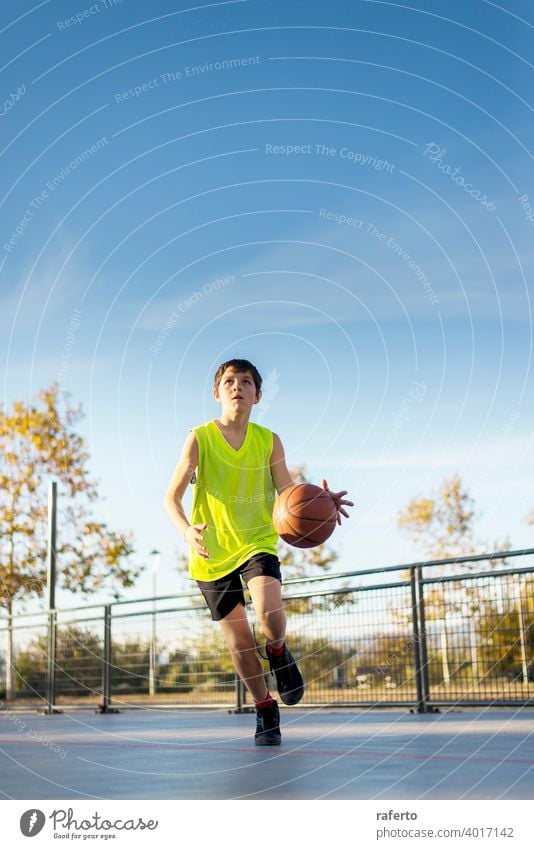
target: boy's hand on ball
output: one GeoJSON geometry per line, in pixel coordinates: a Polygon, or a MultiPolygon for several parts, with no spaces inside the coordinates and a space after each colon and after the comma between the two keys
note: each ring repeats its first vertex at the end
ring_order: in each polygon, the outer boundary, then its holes
{"type": "Polygon", "coordinates": [[[202,531],[208,528],[207,522],[202,524],[188,525],[184,534],[184,539],[188,545],[192,548],[203,558],[207,560],[209,559],[209,553],[203,543],[203,536],[202,531]]]}
{"type": "Polygon", "coordinates": [[[337,523],[341,525],[341,519],[340,514],[349,519],[349,515],[342,505],[350,506],[354,506],[353,502],[342,498],[342,496],[346,495],[348,491],[332,492],[328,487],[326,480],[322,479],[322,488],[329,494],[334,501],[337,511],[337,523]]]}

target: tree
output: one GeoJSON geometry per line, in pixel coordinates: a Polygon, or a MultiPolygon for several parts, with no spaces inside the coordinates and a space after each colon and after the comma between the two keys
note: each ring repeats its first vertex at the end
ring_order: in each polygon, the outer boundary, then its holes
{"type": "Polygon", "coordinates": [[[398,526],[409,533],[414,541],[430,558],[437,559],[475,552],[474,532],[473,528],[475,513],[473,500],[464,488],[459,475],[455,475],[450,479],[446,479],[442,482],[438,495],[434,497],[421,497],[412,500],[398,516],[398,526]]]}
{"type": "MultiPolygon", "coordinates": [[[[87,466],[89,457],[83,438],[74,429],[82,416],[81,406],[71,406],[69,396],[60,397],[57,384],[38,392],[36,402],[15,401],[10,412],[0,407],[0,444],[3,460],[0,472],[0,605],[11,617],[14,601],[43,597],[46,586],[47,495],[48,481],[57,478],[59,500],[57,560],[58,566],[58,587],[76,593],[91,593],[108,586],[131,587],[141,572],[141,568],[131,566],[127,560],[133,552],[131,534],[114,531],[93,517],[92,504],[98,500],[97,484],[90,478],[87,466]]],[[[6,693],[8,700],[13,694],[13,656],[12,633],[8,628],[6,675],[6,693]]]]}
{"type": "MultiPolygon", "coordinates": [[[[398,515],[398,527],[409,534],[416,544],[429,559],[441,559],[485,551],[488,547],[477,543],[475,533],[476,515],[475,504],[457,473],[451,479],[444,479],[437,494],[431,497],[425,496],[413,499],[398,515]]],[[[440,641],[441,649],[440,653],[444,682],[450,681],[450,673],[447,628],[447,616],[473,616],[479,613],[484,601],[481,590],[473,582],[462,586],[438,584],[425,592],[425,613],[427,621],[439,621],[441,625],[440,641]]],[[[509,539],[493,545],[494,550],[506,551],[510,549],[509,539]]],[[[411,611],[396,611],[397,619],[411,615],[411,611]]],[[[466,571],[479,567],[475,564],[462,564],[461,568],[466,571]]],[[[503,561],[491,561],[493,566],[498,563],[503,561]]]]}
{"type": "MultiPolygon", "coordinates": [[[[413,541],[429,559],[439,559],[484,552],[489,550],[506,551],[510,550],[510,540],[496,541],[491,545],[476,540],[475,532],[476,518],[475,502],[464,487],[458,473],[451,478],[442,481],[438,494],[431,497],[421,497],[413,499],[398,515],[398,527],[409,533],[413,541]]],[[[505,558],[491,562],[494,565],[505,562],[505,558]]],[[[463,564],[462,569],[474,568],[468,564],[463,564]]]]}
{"type": "Polygon", "coordinates": [[[509,681],[519,685],[526,685],[534,680],[534,621],[532,615],[534,607],[534,582],[530,575],[521,576],[517,575],[509,577],[507,588],[510,594],[506,604],[489,603],[479,621],[480,646],[477,661],[482,670],[482,679],[506,677],[509,681]]]}
{"type": "MultiPolygon", "coordinates": [[[[90,696],[100,693],[102,678],[102,642],[100,636],[88,626],[64,625],[58,627],[56,639],[56,690],[57,698],[75,696],[90,696]]],[[[45,633],[34,637],[18,655],[16,665],[16,689],[19,694],[44,697],[46,692],[46,662],[48,650],[48,637],[45,633]]]]}

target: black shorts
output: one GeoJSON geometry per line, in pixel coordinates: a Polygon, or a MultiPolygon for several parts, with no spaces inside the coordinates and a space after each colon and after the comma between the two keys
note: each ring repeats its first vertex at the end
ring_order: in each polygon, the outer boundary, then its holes
{"type": "Polygon", "coordinates": [[[239,604],[245,605],[245,599],[243,589],[242,578],[247,586],[250,579],[257,576],[262,575],[274,577],[282,583],[282,579],[279,560],[277,556],[270,553],[261,552],[254,555],[230,573],[218,579],[211,581],[196,581],[211,612],[213,621],[219,621],[224,618],[239,604]]]}

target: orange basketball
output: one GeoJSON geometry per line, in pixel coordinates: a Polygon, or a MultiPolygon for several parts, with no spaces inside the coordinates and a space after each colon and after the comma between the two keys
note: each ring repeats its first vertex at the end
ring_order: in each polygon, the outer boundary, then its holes
{"type": "Polygon", "coordinates": [[[325,542],[335,530],[337,513],[335,504],[331,496],[321,487],[306,483],[300,483],[285,489],[276,499],[273,510],[273,523],[276,531],[283,540],[290,545],[300,548],[310,548],[325,542]]]}

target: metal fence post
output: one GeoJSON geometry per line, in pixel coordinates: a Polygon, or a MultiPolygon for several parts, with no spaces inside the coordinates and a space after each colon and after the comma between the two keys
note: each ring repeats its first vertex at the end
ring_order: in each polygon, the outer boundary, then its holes
{"type": "Polygon", "coordinates": [[[239,674],[235,673],[236,700],[236,707],[235,712],[240,713],[242,710],[242,702],[243,704],[242,695],[242,683],[239,674]]]}
{"type": "Polygon", "coordinates": [[[422,581],[422,569],[418,565],[415,569],[416,591],[418,614],[420,645],[421,678],[424,712],[431,712],[435,709],[429,706],[430,693],[428,671],[428,662],[427,639],[425,610],[424,599],[424,589],[422,581]]]}
{"type": "Polygon", "coordinates": [[[120,713],[117,709],[111,707],[111,612],[111,604],[104,605],[104,647],[102,663],[102,690],[103,700],[96,713],[120,713]]]}
{"type": "Polygon", "coordinates": [[[421,662],[419,617],[417,593],[417,584],[415,571],[416,567],[410,567],[410,585],[412,609],[413,649],[415,672],[415,678],[417,698],[416,709],[418,713],[424,713],[426,709],[423,687],[421,662]]]}

